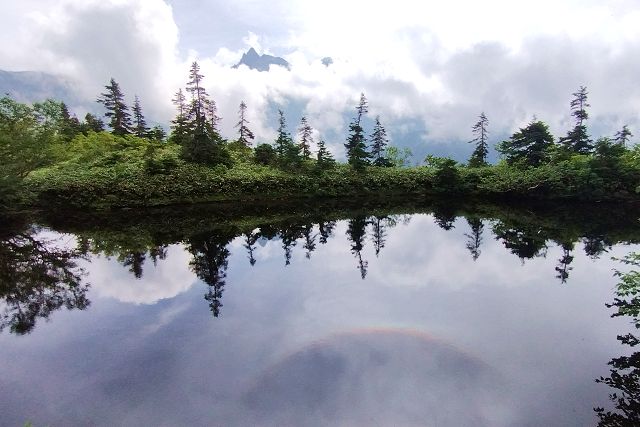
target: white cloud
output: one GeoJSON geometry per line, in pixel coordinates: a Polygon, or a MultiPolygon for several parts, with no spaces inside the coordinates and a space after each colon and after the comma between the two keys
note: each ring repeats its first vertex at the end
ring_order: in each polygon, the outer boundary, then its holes
{"type": "MultiPolygon", "coordinates": [[[[166,124],[173,114],[170,97],[186,80],[190,62],[199,60],[209,92],[219,104],[224,136],[233,137],[239,102],[246,101],[252,128],[260,141],[271,141],[275,134],[273,103],[301,105],[311,124],[323,135],[335,153],[342,150],[342,136],[346,131],[345,113],[350,116],[361,90],[369,96],[371,115],[380,114],[391,135],[400,138],[404,133],[392,130],[409,120],[416,123],[418,145],[468,140],[471,125],[482,110],[488,115],[495,138],[509,134],[535,115],[549,122],[557,135],[570,128],[568,103],[572,92],[584,83],[590,91],[592,108],[590,124],[595,134],[610,134],[626,122],[634,129],[640,128],[640,118],[635,110],[640,101],[636,77],[640,71],[640,26],[640,5],[630,0],[608,2],[568,0],[524,4],[501,0],[474,2],[344,1],[328,0],[321,7],[313,3],[276,1],[265,4],[251,0],[228,3],[217,1],[206,3],[172,2],[173,7],[161,0],[112,0],[107,2],[71,0],[40,2],[29,0],[6,6],[1,20],[0,39],[17,41],[0,45],[0,68],[41,70],[62,74],[76,80],[87,96],[94,98],[112,75],[130,98],[137,92],[148,115],[166,124]],[[275,66],[268,74],[242,68],[231,70],[247,47],[284,56],[292,65],[291,72],[275,66]],[[327,68],[318,61],[325,56],[331,56],[335,62],[327,68]],[[219,44],[231,39],[238,43],[219,44]]],[[[288,117],[292,133],[300,117],[288,117]]]]}
{"type": "Polygon", "coordinates": [[[191,256],[185,248],[178,245],[172,245],[167,248],[167,258],[171,262],[165,262],[161,260],[154,266],[151,261],[147,259],[144,265],[144,273],[142,277],[132,282],[133,274],[115,260],[101,257],[93,257],[86,267],[91,276],[91,289],[100,297],[113,298],[121,302],[137,304],[154,304],[161,300],[173,298],[189,289],[197,280],[196,276],[189,270],[189,263],[191,256]]]}

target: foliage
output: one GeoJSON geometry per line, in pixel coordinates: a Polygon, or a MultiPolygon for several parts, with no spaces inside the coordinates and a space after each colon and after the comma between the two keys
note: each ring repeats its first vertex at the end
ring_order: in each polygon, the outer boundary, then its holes
{"type": "Polygon", "coordinates": [[[385,153],[385,158],[386,162],[381,166],[407,167],[410,166],[411,160],[413,154],[410,148],[404,147],[388,146],[385,153]]]}
{"type": "Polygon", "coordinates": [[[256,163],[267,166],[274,166],[277,162],[277,155],[276,151],[271,144],[262,143],[255,147],[254,154],[256,163]]]}
{"type": "Polygon", "coordinates": [[[550,133],[547,125],[543,122],[538,120],[534,120],[514,134],[507,140],[499,144],[496,148],[505,158],[510,165],[520,165],[537,167],[548,161],[549,157],[549,150],[553,143],[553,137],[550,133]]]}
{"type": "MultiPolygon", "coordinates": [[[[636,351],[629,356],[625,355],[614,358],[608,363],[611,367],[609,377],[600,377],[596,382],[605,384],[617,391],[610,394],[610,399],[615,405],[619,412],[606,411],[602,407],[594,408],[599,419],[598,426],[637,426],[640,422],[640,352],[636,351]]],[[[630,318],[632,323],[636,329],[640,328],[640,272],[640,254],[633,252],[618,260],[626,265],[631,266],[632,270],[625,272],[616,270],[614,275],[620,278],[615,290],[616,297],[613,303],[606,305],[610,308],[614,307],[618,310],[610,316],[615,317],[625,316],[630,318]]],[[[632,333],[616,337],[622,344],[633,348],[640,344],[640,339],[632,333]]]]}

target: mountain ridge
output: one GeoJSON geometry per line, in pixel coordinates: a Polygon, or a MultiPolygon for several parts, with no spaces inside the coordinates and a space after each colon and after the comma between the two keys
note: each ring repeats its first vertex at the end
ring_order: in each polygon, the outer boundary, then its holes
{"type": "Polygon", "coordinates": [[[290,71],[290,64],[283,58],[265,54],[259,55],[253,47],[242,55],[242,57],[239,62],[231,68],[237,69],[242,65],[248,66],[246,67],[262,72],[268,72],[271,65],[281,66],[290,71]]]}

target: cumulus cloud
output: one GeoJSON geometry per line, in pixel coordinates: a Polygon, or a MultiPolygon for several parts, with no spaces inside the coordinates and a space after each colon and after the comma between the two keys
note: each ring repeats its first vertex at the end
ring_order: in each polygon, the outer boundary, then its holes
{"type": "Polygon", "coordinates": [[[640,90],[635,81],[639,72],[640,8],[635,1],[620,0],[615,2],[546,0],[525,5],[499,0],[445,4],[441,2],[342,2],[330,0],[321,7],[303,1],[261,3],[253,1],[195,3],[154,0],[119,0],[101,1],[60,0],[43,5],[34,0],[8,5],[1,19],[0,37],[18,41],[0,46],[0,68],[49,71],[71,77],[88,97],[95,97],[112,75],[130,98],[138,93],[149,116],[166,125],[172,116],[171,95],[186,82],[189,65],[194,59],[200,62],[208,91],[219,104],[224,136],[233,137],[239,103],[243,99],[249,107],[248,117],[259,141],[271,141],[275,135],[275,107],[285,109],[292,133],[303,113],[337,154],[341,153],[346,126],[361,91],[369,97],[371,117],[380,113],[395,144],[410,146],[421,155],[435,147],[452,153],[469,151],[470,128],[482,110],[489,116],[493,138],[498,142],[536,115],[547,122],[558,136],[570,129],[569,100],[580,84],[588,87],[592,104],[590,126],[595,135],[611,134],[625,124],[640,129],[640,118],[635,107],[640,102],[640,90]],[[261,52],[284,56],[291,64],[291,71],[275,66],[266,74],[245,68],[231,69],[250,45],[261,52]],[[327,68],[319,59],[330,55],[335,62],[327,68]]]}

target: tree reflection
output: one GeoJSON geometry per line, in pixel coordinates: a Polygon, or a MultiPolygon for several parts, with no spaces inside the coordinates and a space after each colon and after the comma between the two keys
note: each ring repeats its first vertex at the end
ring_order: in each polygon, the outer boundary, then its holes
{"type": "Polygon", "coordinates": [[[8,327],[12,333],[23,334],[31,332],[35,326],[38,318],[47,319],[55,311],[63,307],[82,310],[89,306],[90,302],[85,295],[90,285],[82,285],[81,281],[84,273],[76,264],[81,255],[78,250],[56,247],[56,242],[38,236],[38,229],[31,227],[20,232],[0,235],[0,298],[4,303],[5,307],[0,319],[0,331],[8,327]]]}
{"type": "Polygon", "coordinates": [[[320,221],[318,224],[320,237],[318,241],[322,244],[326,244],[329,238],[333,236],[333,231],[336,225],[336,221],[320,221]]]}
{"type": "MultiPolygon", "coordinates": [[[[609,377],[600,377],[596,382],[605,384],[610,387],[619,390],[609,395],[618,412],[607,411],[601,407],[595,408],[599,421],[598,426],[640,426],[640,352],[636,351],[629,356],[623,356],[612,359],[609,363],[611,367],[609,377]]],[[[616,297],[613,303],[606,305],[610,308],[616,307],[617,311],[611,317],[629,316],[636,329],[640,328],[640,271],[634,270],[627,273],[615,272],[620,279],[616,287],[616,297]]],[[[634,348],[640,343],[639,339],[631,333],[616,337],[621,344],[634,348]]],[[[640,253],[631,253],[620,261],[626,264],[638,268],[640,264],[640,253]]]]}
{"type": "Polygon", "coordinates": [[[358,260],[358,267],[361,277],[364,281],[367,275],[368,261],[362,259],[362,252],[366,238],[366,232],[367,220],[365,216],[360,215],[348,221],[347,236],[351,244],[351,252],[355,255],[358,260]]]}
{"type": "Polygon", "coordinates": [[[493,227],[493,231],[497,240],[501,240],[505,247],[522,260],[529,259],[546,254],[547,245],[546,244],[547,239],[542,229],[538,228],[522,227],[510,226],[502,222],[497,222],[493,227]]]}
{"type": "Polygon", "coordinates": [[[372,231],[371,235],[372,241],[375,251],[376,257],[378,257],[381,250],[385,246],[387,234],[385,221],[389,218],[385,217],[376,216],[370,221],[372,226],[372,231]]]}
{"type": "Polygon", "coordinates": [[[482,235],[484,227],[481,219],[477,218],[468,218],[467,221],[470,228],[471,234],[464,234],[468,239],[466,247],[471,254],[474,261],[478,259],[481,253],[480,248],[482,241],[482,235]]]}
{"type": "Polygon", "coordinates": [[[225,284],[226,274],[230,252],[227,247],[228,245],[235,236],[213,231],[212,233],[200,233],[189,238],[188,243],[188,250],[193,256],[190,265],[196,275],[210,287],[205,297],[208,302],[213,316],[218,317],[220,313],[220,308],[223,306],[221,300],[225,284]]]}
{"type": "Polygon", "coordinates": [[[574,248],[574,244],[571,242],[567,243],[563,243],[561,247],[562,247],[563,253],[562,257],[559,259],[558,264],[555,269],[558,274],[556,276],[564,285],[569,277],[569,271],[573,269],[570,265],[573,262],[574,258],[571,254],[571,252],[574,248]]]}
{"type": "Polygon", "coordinates": [[[254,254],[255,249],[256,251],[256,243],[260,235],[252,231],[253,232],[244,233],[244,244],[243,246],[247,251],[248,258],[251,266],[255,266],[256,260],[254,254]]]}
{"type": "Polygon", "coordinates": [[[305,255],[307,259],[311,259],[311,253],[316,249],[316,245],[315,241],[318,234],[313,234],[313,230],[314,226],[313,224],[306,224],[303,230],[303,234],[305,242],[303,248],[306,250],[305,255]]]}

